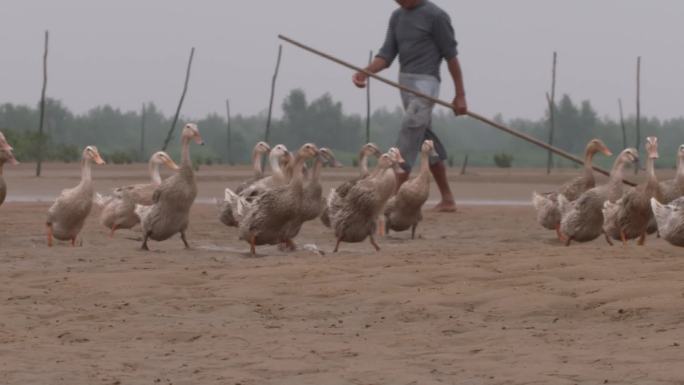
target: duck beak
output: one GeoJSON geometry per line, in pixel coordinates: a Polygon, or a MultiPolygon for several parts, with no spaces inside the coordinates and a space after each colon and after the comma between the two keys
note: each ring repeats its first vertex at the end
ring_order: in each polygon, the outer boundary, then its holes
{"type": "Polygon", "coordinates": [[[600,151],[606,156],[612,156],[613,154],[607,147],[602,147],[604,148],[600,151]]]}
{"type": "Polygon", "coordinates": [[[164,162],[167,167],[172,170],[179,170],[179,166],[172,160],[173,159],[167,158],[164,162]]]}
{"type": "Polygon", "coordinates": [[[18,165],[20,164],[19,160],[18,162],[12,153],[11,156],[9,160],[9,163],[13,165],[18,165]]]}
{"type": "Polygon", "coordinates": [[[103,165],[107,163],[101,158],[102,157],[98,154],[97,153],[94,160],[97,165],[103,165]]]}
{"type": "Polygon", "coordinates": [[[196,144],[198,144],[202,146],[205,144],[201,136],[199,134],[195,136],[194,135],[194,140],[196,144]]]}

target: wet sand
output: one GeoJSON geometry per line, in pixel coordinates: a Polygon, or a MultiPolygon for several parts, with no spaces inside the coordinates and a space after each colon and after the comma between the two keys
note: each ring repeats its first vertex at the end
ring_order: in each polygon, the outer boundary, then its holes
{"type": "MultiPolygon", "coordinates": [[[[73,166],[48,165],[45,178],[31,178],[29,164],[16,169],[5,168],[10,198],[0,209],[0,383],[5,384],[609,384],[681,384],[683,380],[684,264],[682,250],[650,237],[646,247],[609,247],[602,241],[565,248],[548,232],[536,225],[531,207],[462,205],[457,214],[427,214],[414,242],[406,232],[378,240],[383,251],[375,253],[369,243],[343,244],[340,254],[332,254],[332,233],[317,222],[307,223],[297,241],[299,245],[314,244],[326,254],[322,256],[306,250],[285,254],[272,247],[260,248],[256,259],[247,255],[248,245],[237,240],[236,231],[218,223],[213,204],[195,204],[188,236],[193,250],[184,250],[179,238],[151,244],[152,252],[139,252],[139,235],[134,231],[121,231],[111,240],[93,212],[83,233],[83,247],[72,248],[63,242],[50,250],[45,246],[44,223],[48,202],[17,202],[22,197],[55,195],[64,187],[77,184],[78,172],[73,166]]],[[[482,200],[527,202],[532,190],[545,190],[572,175],[572,171],[547,177],[536,170],[508,171],[475,169],[471,175],[451,177],[456,194],[463,203],[482,200]]],[[[249,174],[248,168],[209,167],[199,171],[200,198],[208,201],[249,174]]],[[[96,189],[105,193],[110,187],[145,180],[144,166],[132,166],[95,169],[96,189]]],[[[326,184],[333,185],[355,173],[345,168],[326,175],[326,184]]]]}

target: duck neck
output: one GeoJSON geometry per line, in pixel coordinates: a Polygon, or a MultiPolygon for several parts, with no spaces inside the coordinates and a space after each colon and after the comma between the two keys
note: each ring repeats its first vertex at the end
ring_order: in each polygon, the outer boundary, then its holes
{"type": "Polygon", "coordinates": [[[156,185],[157,185],[161,184],[160,167],[158,163],[154,162],[151,161],[148,166],[149,171],[152,183],[156,185]]]}
{"type": "Polygon", "coordinates": [[[418,177],[421,178],[429,178],[430,172],[429,165],[430,167],[430,154],[427,152],[422,152],[421,154],[420,163],[420,167],[418,177]]]}
{"type": "Polygon", "coordinates": [[[188,168],[192,169],[192,163],[190,157],[190,152],[189,147],[190,138],[186,137],[182,138],[181,160],[181,167],[188,168]]]}
{"type": "Polygon", "coordinates": [[[320,177],[320,175],[322,171],[323,165],[323,161],[320,156],[317,156],[315,160],[313,168],[311,177],[311,181],[318,181],[320,177]]]}
{"type": "Polygon", "coordinates": [[[306,160],[304,157],[297,155],[294,162],[292,169],[292,174],[290,184],[301,185],[303,180],[303,170],[304,164],[306,160]]]}
{"type": "Polygon", "coordinates": [[[254,150],[252,156],[252,160],[253,168],[255,175],[255,176],[259,177],[263,174],[263,170],[262,157],[261,153],[256,150],[254,150]]]}
{"type": "Polygon", "coordinates": [[[621,184],[623,180],[624,174],[624,172],[625,162],[618,158],[615,162],[612,169],[610,173],[610,182],[614,184],[621,184]]]}
{"type": "Polygon", "coordinates": [[[362,151],[359,156],[359,162],[360,172],[361,176],[366,176],[370,173],[368,169],[368,154],[364,151],[362,151]]]}
{"type": "Polygon", "coordinates": [[[589,176],[593,176],[593,160],[594,156],[597,152],[591,149],[587,149],[585,153],[584,162],[584,168],[585,174],[589,176]]]}
{"type": "Polygon", "coordinates": [[[283,171],[281,167],[279,158],[276,156],[271,156],[269,159],[270,167],[275,177],[283,179],[285,177],[283,173],[283,171]]]}
{"type": "Polygon", "coordinates": [[[678,160],[677,169],[675,179],[679,185],[684,185],[684,157],[680,157],[678,160]]]}
{"type": "Polygon", "coordinates": [[[91,163],[90,159],[86,158],[84,158],[81,162],[81,184],[90,183],[92,179],[91,170],[91,163]]]}
{"type": "Polygon", "coordinates": [[[655,171],[655,158],[649,157],[648,157],[646,161],[646,168],[648,179],[646,184],[650,187],[657,186],[658,183],[657,178],[655,171]]]}

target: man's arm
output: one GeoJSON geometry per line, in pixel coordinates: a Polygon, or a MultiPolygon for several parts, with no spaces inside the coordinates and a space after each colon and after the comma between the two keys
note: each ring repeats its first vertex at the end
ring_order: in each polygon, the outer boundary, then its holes
{"type": "Polygon", "coordinates": [[[452,103],[454,111],[456,115],[465,115],[468,111],[462,70],[457,56],[455,56],[447,61],[449,71],[453,80],[456,95],[452,103]]]}
{"type": "MultiPolygon", "coordinates": [[[[365,69],[366,71],[374,74],[379,72],[390,66],[384,58],[377,56],[365,69]]],[[[354,74],[352,79],[354,84],[360,88],[365,88],[367,80],[368,77],[366,73],[362,72],[358,72],[354,74]]]]}

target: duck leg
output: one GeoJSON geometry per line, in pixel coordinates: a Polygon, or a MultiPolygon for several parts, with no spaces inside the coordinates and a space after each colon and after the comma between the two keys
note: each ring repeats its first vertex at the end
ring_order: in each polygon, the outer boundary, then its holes
{"type": "Polygon", "coordinates": [[[374,247],[377,253],[378,252],[380,251],[380,248],[375,241],[373,236],[371,234],[369,237],[370,242],[374,247]]]}
{"type": "Polygon", "coordinates": [[[637,244],[640,246],[644,246],[645,245],[646,237],[646,232],[645,232],[640,235],[642,236],[640,236],[637,244]]]}
{"type": "Polygon", "coordinates": [[[71,245],[72,247],[76,247],[76,237],[75,237],[71,239],[71,245]]]}
{"type": "Polygon", "coordinates": [[[336,253],[338,252],[340,243],[342,242],[341,238],[338,238],[337,241],[335,248],[333,252],[336,253]]]}
{"type": "Polygon", "coordinates": [[[53,231],[51,222],[46,224],[47,234],[47,241],[48,247],[52,247],[53,239],[53,231]]]}
{"type": "Polygon", "coordinates": [[[625,231],[621,229],[620,232],[620,237],[624,247],[625,246],[627,245],[627,240],[626,236],[624,232],[625,231]]]}
{"type": "Polygon", "coordinates": [[[255,235],[251,235],[249,243],[250,243],[250,250],[251,254],[253,257],[256,256],[256,237],[255,235]]]}
{"type": "Polygon", "coordinates": [[[114,234],[117,228],[117,224],[113,225],[110,233],[110,238],[114,238],[114,234]]]}
{"type": "Polygon", "coordinates": [[[148,244],[147,246],[148,239],[150,235],[150,232],[146,232],[143,239],[143,243],[141,247],[141,250],[149,251],[148,244]]]}
{"type": "Polygon", "coordinates": [[[565,242],[565,246],[567,247],[570,246],[571,243],[573,239],[573,237],[568,237],[565,242]]]}
{"type": "Polygon", "coordinates": [[[187,241],[186,236],[184,231],[181,231],[180,234],[181,234],[181,238],[183,242],[186,249],[190,249],[190,246],[187,241]]]}
{"type": "Polygon", "coordinates": [[[558,238],[561,242],[565,242],[566,241],[566,237],[564,236],[560,230],[560,224],[557,224],[556,227],[556,233],[558,238]]]}
{"type": "Polygon", "coordinates": [[[614,245],[608,234],[608,233],[604,232],[606,231],[603,232],[606,240],[609,245],[612,246],[614,245]]]}
{"type": "Polygon", "coordinates": [[[415,225],[412,225],[411,232],[411,239],[413,240],[415,239],[415,235],[417,226],[417,224],[413,224],[415,225]]]}

